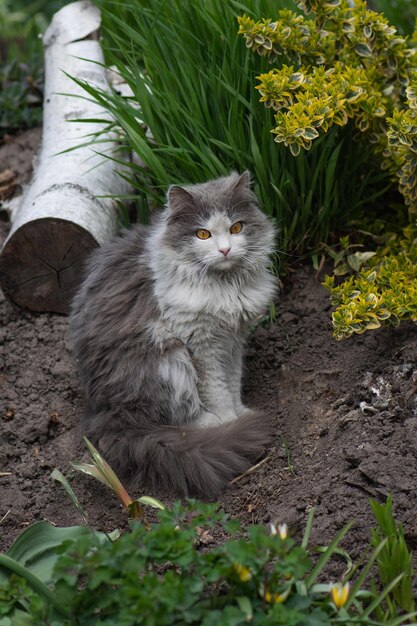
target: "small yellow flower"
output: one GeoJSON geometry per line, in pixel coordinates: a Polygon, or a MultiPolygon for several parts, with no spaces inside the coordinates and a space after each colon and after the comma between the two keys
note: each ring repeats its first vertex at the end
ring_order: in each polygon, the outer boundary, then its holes
{"type": "Polygon", "coordinates": [[[349,595],[350,586],[348,582],[343,585],[340,582],[333,584],[330,590],[331,598],[336,608],[339,609],[345,605],[349,595]]]}
{"type": "Polygon", "coordinates": [[[279,593],[271,593],[271,592],[267,590],[264,594],[264,600],[268,603],[270,604],[275,603],[283,603],[287,598],[289,594],[290,590],[290,588],[288,588],[285,592],[281,594],[279,593]]]}
{"type": "Polygon", "coordinates": [[[233,567],[239,578],[242,582],[246,582],[250,580],[252,576],[251,572],[250,572],[249,568],[246,567],[238,563],[234,563],[233,567]]]}

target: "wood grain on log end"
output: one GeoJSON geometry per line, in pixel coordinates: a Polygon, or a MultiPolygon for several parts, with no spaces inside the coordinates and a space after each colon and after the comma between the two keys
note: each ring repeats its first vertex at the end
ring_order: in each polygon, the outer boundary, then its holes
{"type": "Polygon", "coordinates": [[[73,222],[57,218],[48,217],[30,221],[20,227],[6,243],[0,258],[0,282],[5,295],[15,305],[35,311],[42,312],[68,313],[71,301],[81,280],[84,262],[88,253],[99,245],[90,233],[73,222]]]}

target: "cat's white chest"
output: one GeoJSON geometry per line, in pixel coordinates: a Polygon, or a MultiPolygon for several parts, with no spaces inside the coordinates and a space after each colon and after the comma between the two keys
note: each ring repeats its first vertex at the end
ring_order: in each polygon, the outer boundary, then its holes
{"type": "Polygon", "coordinates": [[[273,296],[275,290],[274,279],[266,270],[255,284],[248,284],[236,282],[225,282],[213,280],[200,283],[182,281],[174,284],[167,279],[163,285],[157,285],[156,294],[162,311],[178,312],[179,314],[195,316],[199,314],[212,315],[217,318],[229,320],[232,326],[239,325],[241,321],[247,321],[255,318],[263,312],[273,296]]]}

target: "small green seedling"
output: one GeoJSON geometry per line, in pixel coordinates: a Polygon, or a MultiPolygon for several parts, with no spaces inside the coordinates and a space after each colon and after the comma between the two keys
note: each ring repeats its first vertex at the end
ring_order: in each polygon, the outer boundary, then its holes
{"type": "Polygon", "coordinates": [[[163,510],[165,508],[163,504],[156,499],[149,496],[143,496],[136,499],[132,499],[115,473],[110,466],[86,437],[83,437],[91,456],[91,463],[77,462],[70,463],[75,469],[93,477],[100,481],[114,493],[128,513],[129,517],[135,519],[139,519],[146,524],[146,520],[143,505],[163,510]]]}

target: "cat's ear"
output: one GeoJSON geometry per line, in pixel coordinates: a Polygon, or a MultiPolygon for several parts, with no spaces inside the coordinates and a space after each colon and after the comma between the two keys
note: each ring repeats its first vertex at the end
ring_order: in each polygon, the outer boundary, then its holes
{"type": "Polygon", "coordinates": [[[234,177],[235,179],[232,184],[232,191],[237,192],[249,193],[251,184],[251,173],[247,170],[240,175],[234,172],[234,177]]]}
{"type": "Polygon", "coordinates": [[[173,220],[183,214],[188,212],[194,208],[194,198],[187,190],[180,186],[176,185],[172,185],[169,189],[167,194],[168,204],[169,219],[173,220]]]}
{"type": "Polygon", "coordinates": [[[241,174],[235,172],[230,176],[233,178],[231,186],[231,192],[235,203],[239,202],[243,203],[256,204],[256,197],[251,188],[251,175],[249,171],[246,171],[241,174]]]}

